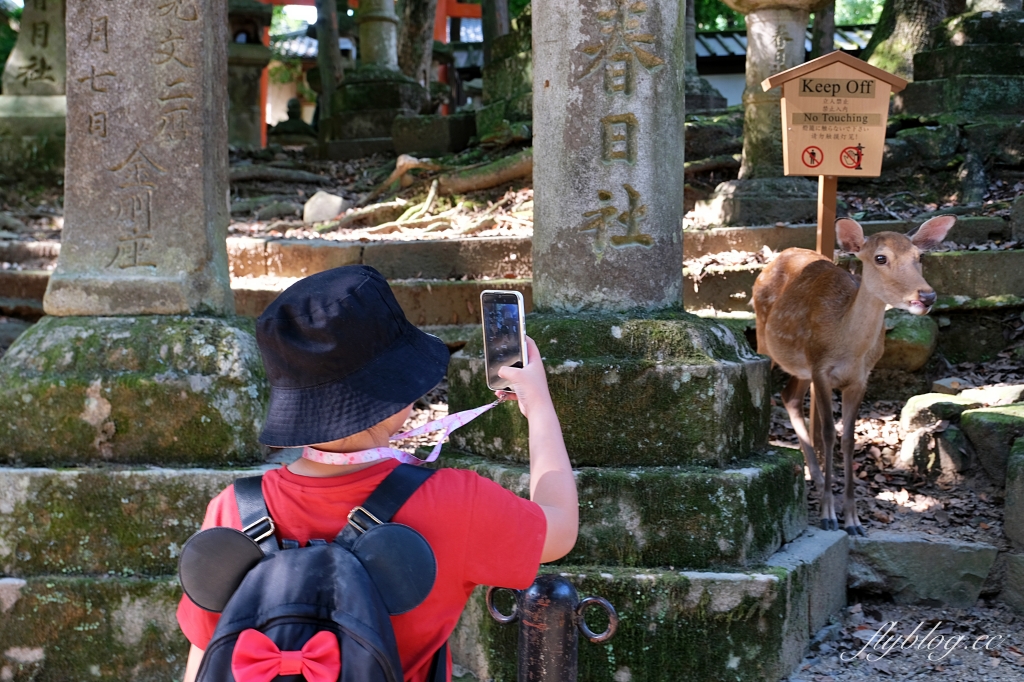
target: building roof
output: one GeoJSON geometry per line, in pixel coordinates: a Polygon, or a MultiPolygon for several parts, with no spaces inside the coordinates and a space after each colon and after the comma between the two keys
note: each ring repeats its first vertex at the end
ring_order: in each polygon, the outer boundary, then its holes
{"type": "MultiPolygon", "coordinates": [[[[271,47],[277,57],[287,59],[316,59],[318,52],[318,42],[316,38],[307,35],[308,27],[292,32],[271,36],[271,47]]],[[[339,50],[354,51],[354,44],[352,40],[346,37],[339,37],[339,50]]]]}
{"type": "MultiPolygon", "coordinates": [[[[731,30],[729,31],[698,32],[696,36],[696,55],[698,59],[721,57],[745,57],[747,44],[746,30],[731,30]]],[[[835,30],[835,46],[844,52],[858,53],[867,45],[875,25],[861,25],[859,26],[837,26],[835,30]]],[[[811,30],[807,29],[805,40],[805,50],[811,51],[811,30]]]]}

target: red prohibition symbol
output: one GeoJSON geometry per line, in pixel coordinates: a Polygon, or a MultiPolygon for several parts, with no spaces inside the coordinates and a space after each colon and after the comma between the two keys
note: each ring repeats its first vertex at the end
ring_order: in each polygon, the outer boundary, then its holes
{"type": "Polygon", "coordinates": [[[863,156],[863,146],[859,144],[855,147],[845,147],[840,154],[840,161],[843,166],[848,169],[852,169],[861,170],[861,163],[863,156]]]}
{"type": "Polygon", "coordinates": [[[819,166],[823,161],[823,154],[821,149],[816,146],[809,146],[802,151],[802,160],[805,166],[812,168],[819,166]]]}

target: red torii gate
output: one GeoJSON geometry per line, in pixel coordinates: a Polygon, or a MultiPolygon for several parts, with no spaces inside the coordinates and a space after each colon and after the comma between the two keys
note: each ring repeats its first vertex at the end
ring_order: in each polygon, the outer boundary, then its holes
{"type": "MultiPolygon", "coordinates": [[[[478,19],[482,17],[482,9],[480,4],[461,3],[456,0],[438,0],[435,17],[434,40],[444,43],[449,42],[447,27],[449,18],[474,18],[478,19]]],[[[269,87],[268,70],[265,68],[261,76],[260,99],[261,118],[265,113],[269,87]]],[[[265,4],[274,5],[290,5],[315,6],[316,0],[259,0],[265,4]]],[[[269,29],[265,29],[263,37],[263,44],[270,47],[269,29]]],[[[261,127],[261,139],[263,146],[266,146],[266,124],[261,127]]],[[[442,82],[447,82],[446,67],[442,67],[442,71],[439,75],[442,82]]],[[[354,9],[358,7],[358,0],[348,0],[348,6],[354,9]]]]}

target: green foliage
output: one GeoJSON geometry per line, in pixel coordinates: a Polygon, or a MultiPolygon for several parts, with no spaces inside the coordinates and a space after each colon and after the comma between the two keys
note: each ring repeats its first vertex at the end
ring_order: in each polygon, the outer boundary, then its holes
{"type": "Polygon", "coordinates": [[[22,8],[11,8],[0,1],[0,71],[14,48],[18,34],[11,25],[17,24],[22,12],[22,8]]]}
{"type": "Polygon", "coordinates": [[[297,95],[308,101],[316,101],[316,94],[307,84],[300,59],[282,59],[271,63],[268,72],[269,80],[274,83],[284,84],[295,82],[297,86],[297,95]]]}
{"type": "Polygon", "coordinates": [[[298,19],[290,17],[284,13],[285,6],[276,5],[271,9],[273,10],[271,26],[271,35],[279,35],[296,31],[301,30],[306,23],[298,19]]]}
{"type": "Polygon", "coordinates": [[[837,0],[835,21],[837,25],[852,25],[877,23],[882,10],[883,0],[837,0]]]}
{"type": "Polygon", "coordinates": [[[526,8],[530,6],[530,0],[509,0],[509,17],[513,19],[521,15],[526,8]]]}
{"type": "MultiPolygon", "coordinates": [[[[727,6],[720,0],[695,0],[695,18],[698,31],[708,31],[741,30],[745,28],[745,17],[727,6]]],[[[883,6],[883,0],[836,0],[836,25],[872,24],[877,22],[883,6]]]]}
{"type": "Polygon", "coordinates": [[[745,29],[745,19],[743,15],[730,8],[720,0],[695,0],[695,18],[697,30],[702,31],[716,31],[745,29]]]}

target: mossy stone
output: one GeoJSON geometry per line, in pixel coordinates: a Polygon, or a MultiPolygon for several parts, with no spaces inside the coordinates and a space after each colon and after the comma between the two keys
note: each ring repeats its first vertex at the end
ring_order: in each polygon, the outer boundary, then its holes
{"type": "Polygon", "coordinates": [[[1003,528],[1006,535],[1018,548],[1024,547],[1024,437],[1018,437],[1014,442],[1011,448],[1008,460],[1005,496],[1005,504],[1003,528]]]}
{"type": "Polygon", "coordinates": [[[958,127],[954,125],[946,125],[944,126],[930,126],[906,129],[897,132],[897,139],[904,140],[911,144],[920,157],[926,160],[945,159],[956,153],[960,138],[960,132],[958,127]]]}
{"type": "Polygon", "coordinates": [[[1024,403],[964,411],[961,416],[960,425],[972,444],[985,471],[997,485],[1002,485],[1006,478],[1011,448],[1015,440],[1024,436],[1024,403]]]}
{"type": "Polygon", "coordinates": [[[344,81],[340,85],[332,101],[333,111],[353,111],[387,109],[403,109],[414,113],[419,111],[428,100],[427,92],[418,82],[399,72],[366,64],[346,73],[344,81]]]}
{"type": "Polygon", "coordinates": [[[907,401],[902,410],[900,423],[902,428],[906,431],[933,426],[942,420],[956,419],[966,410],[981,407],[980,402],[964,397],[938,393],[929,393],[914,396],[907,401]]]}
{"type": "Polygon", "coordinates": [[[257,462],[263,458],[257,438],[264,414],[267,391],[265,375],[254,338],[254,320],[243,318],[208,318],[173,316],[141,316],[133,317],[45,317],[20,337],[0,360],[0,461],[18,465],[97,463],[222,464],[257,462]]]}
{"type": "Polygon", "coordinates": [[[99,682],[152,682],[181,679],[188,653],[188,643],[178,628],[174,613],[181,593],[176,579],[132,580],[123,579],[38,577],[27,580],[25,584],[7,578],[4,596],[15,600],[8,608],[6,601],[0,624],[0,648],[5,654],[0,661],[0,678],[12,682],[66,682],[70,680],[95,680],[99,682]]]}
{"type": "MultiPolygon", "coordinates": [[[[558,563],[684,568],[691,569],[749,566],[763,561],[784,543],[794,540],[807,526],[802,454],[794,450],[776,449],[741,462],[726,470],[695,466],[631,468],[584,467],[575,472],[580,501],[580,534],[573,551],[558,563]]],[[[522,466],[498,464],[489,459],[444,452],[440,460],[443,466],[471,469],[526,498],[529,494],[529,468],[522,466]]]]}
{"type": "Polygon", "coordinates": [[[881,369],[899,369],[911,372],[917,371],[926,365],[937,345],[939,330],[937,323],[933,318],[926,316],[916,316],[902,310],[892,309],[885,313],[886,330],[884,345],[884,353],[876,366],[881,369]]]}
{"type": "MultiPolygon", "coordinates": [[[[548,313],[528,315],[526,327],[538,345],[547,368],[548,382],[572,462],[576,466],[630,466],[699,464],[722,467],[734,458],[743,459],[766,447],[770,400],[768,360],[751,352],[747,342],[719,323],[674,309],[643,315],[580,314],[571,316],[548,313]]],[[[452,442],[456,448],[484,456],[524,462],[528,459],[527,425],[514,404],[499,406],[453,433],[452,442]]],[[[453,356],[448,372],[450,409],[454,412],[493,401],[493,393],[486,387],[481,338],[471,338],[463,350],[453,356]]]]}
{"type": "Polygon", "coordinates": [[[949,46],[916,54],[913,59],[915,78],[919,80],[930,80],[960,75],[1024,75],[1024,48],[1019,44],[976,45],[949,46]]]}
{"type": "Polygon", "coordinates": [[[24,577],[43,574],[80,575],[167,576],[177,572],[178,553],[188,538],[201,527],[207,503],[237,477],[260,473],[254,470],[164,469],[113,470],[106,468],[45,469],[41,468],[2,468],[0,476],[0,572],[7,576],[24,577]]]}
{"type": "MultiPolygon", "coordinates": [[[[572,582],[581,597],[602,596],[614,606],[620,619],[616,634],[604,644],[592,644],[581,638],[579,645],[579,679],[589,682],[617,682],[621,680],[668,680],[684,682],[776,680],[786,676],[800,660],[807,640],[807,601],[798,592],[803,589],[785,568],[773,567],[759,573],[712,573],[567,566],[558,570],[572,582]]],[[[456,660],[475,663],[477,678],[505,682],[516,681],[517,624],[501,625],[491,619],[483,605],[484,590],[478,587],[453,638],[460,640],[456,660]]],[[[606,621],[593,608],[586,620],[595,633],[604,629],[606,621]]]]}

